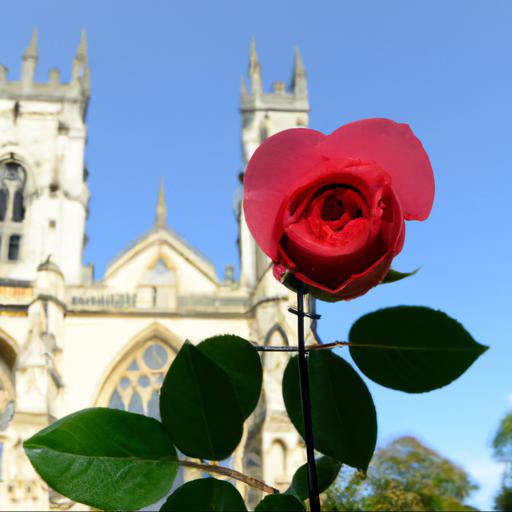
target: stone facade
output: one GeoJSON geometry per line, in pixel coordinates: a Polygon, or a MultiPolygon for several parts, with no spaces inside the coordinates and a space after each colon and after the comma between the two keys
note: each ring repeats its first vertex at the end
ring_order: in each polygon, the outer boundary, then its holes
{"type": "MultiPolygon", "coordinates": [[[[239,207],[240,280],[236,280],[229,266],[223,279],[219,279],[212,264],[175,233],[167,224],[164,193],[161,185],[154,226],[112,262],[101,280],[94,280],[92,269],[82,264],[89,193],[84,158],[86,135],[86,115],[90,89],[85,34],[81,38],[69,83],[61,83],[58,70],[52,70],[48,83],[34,83],[34,72],[37,61],[37,32],[23,57],[22,78],[18,81],[8,80],[6,67],[0,66],[0,413],[0,453],[1,459],[0,510],[88,509],[53,492],[37,477],[21,448],[22,441],[54,420],[83,408],[94,406],[116,407],[157,416],[157,393],[165,371],[186,338],[196,343],[210,336],[228,332],[268,345],[295,344],[295,318],[286,312],[295,296],[272,278],[268,260],[255,245],[239,207]]],[[[228,464],[282,489],[289,483],[294,470],[305,461],[303,443],[289,423],[281,396],[281,379],[288,355],[268,352],[262,357],[265,369],[264,388],[259,405],[249,421],[241,444],[228,464]]],[[[290,92],[278,81],[271,93],[264,92],[254,41],[251,46],[248,89],[243,78],[241,98],[243,166],[264,138],[283,129],[307,125],[309,112],[306,78],[300,56],[297,52],[290,92]]],[[[259,497],[259,493],[240,484],[240,490],[253,505],[259,497]]],[[[180,473],[180,481],[197,477],[192,470],[180,473]]],[[[313,341],[313,332],[308,329],[308,338],[313,341]]]]}

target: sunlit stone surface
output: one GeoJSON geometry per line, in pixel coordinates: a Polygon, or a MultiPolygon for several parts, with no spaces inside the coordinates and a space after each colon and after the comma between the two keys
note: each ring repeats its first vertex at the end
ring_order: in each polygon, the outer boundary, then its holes
{"type": "MultiPolygon", "coordinates": [[[[269,261],[256,247],[240,213],[240,190],[236,190],[234,206],[239,219],[241,273],[239,281],[229,266],[223,279],[218,277],[212,264],[172,230],[167,223],[163,187],[159,193],[154,226],[113,260],[102,279],[94,281],[92,268],[82,264],[89,191],[84,163],[86,132],[85,114],[90,90],[85,35],[81,38],[69,83],[62,83],[57,70],[52,71],[48,83],[33,83],[37,56],[37,37],[35,33],[23,57],[22,78],[13,82],[0,65],[0,471],[0,510],[88,509],[52,492],[39,480],[21,450],[22,441],[57,418],[86,407],[105,406],[134,411],[158,418],[158,391],[166,371],[186,338],[195,343],[213,335],[229,332],[251,340],[274,345],[295,344],[295,319],[286,312],[294,297],[267,272],[269,261]],[[9,406],[14,401],[16,412],[10,424],[9,406]]],[[[287,486],[295,469],[304,462],[304,450],[285,413],[281,395],[281,376],[289,356],[275,353],[264,355],[265,379],[261,402],[249,421],[241,446],[226,463],[282,489],[287,486]]],[[[300,56],[296,55],[291,91],[277,82],[272,93],[263,92],[258,56],[252,44],[248,86],[244,82],[241,93],[243,166],[264,138],[285,128],[307,125],[309,108],[305,75],[300,56]]],[[[240,490],[253,506],[260,493],[241,485],[240,490]]],[[[179,475],[179,482],[200,476],[189,469],[179,475]]]]}

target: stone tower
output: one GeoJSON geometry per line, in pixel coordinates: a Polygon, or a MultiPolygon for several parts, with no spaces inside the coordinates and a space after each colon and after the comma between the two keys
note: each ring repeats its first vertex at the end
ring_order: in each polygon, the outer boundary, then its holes
{"type": "Polygon", "coordinates": [[[90,83],[85,34],[84,32],[73,63],[71,80],[62,84],[58,69],[51,69],[47,83],[35,82],[35,72],[38,59],[38,45],[37,34],[35,30],[29,45],[23,56],[22,70],[20,80],[9,80],[6,68],[0,65],[0,275],[4,278],[32,281],[35,277],[38,265],[49,257],[59,266],[67,284],[81,284],[83,276],[82,258],[89,193],[86,181],[87,174],[84,164],[84,150],[86,139],[85,119],[89,97],[90,83]]]}
{"type": "MultiPolygon", "coordinates": [[[[295,49],[294,66],[289,87],[282,81],[273,82],[273,92],[264,92],[260,62],[257,54],[254,38],[251,43],[248,76],[249,74],[249,89],[243,76],[241,80],[240,110],[242,119],[242,156],[244,169],[256,148],[268,137],[278,132],[286,129],[307,126],[309,109],[307,82],[304,66],[299,51],[295,49]]],[[[240,224],[241,278],[241,285],[250,287],[254,286],[268,265],[267,259],[255,245],[245,223],[242,211],[242,218],[240,224]]]]}
{"type": "MultiPolygon", "coordinates": [[[[273,279],[268,258],[255,246],[238,203],[241,279],[236,280],[231,266],[221,280],[212,263],[183,239],[167,224],[164,191],[161,185],[154,225],[135,242],[129,245],[109,264],[103,277],[94,280],[89,270],[81,265],[89,195],[84,159],[89,81],[85,35],[81,38],[69,83],[61,83],[58,70],[51,70],[49,82],[36,82],[37,36],[35,32],[24,56],[21,80],[8,80],[6,69],[0,65],[0,510],[84,510],[51,490],[37,476],[22,451],[22,441],[58,418],[90,406],[112,407],[158,418],[158,394],[164,374],[186,339],[195,344],[210,336],[229,332],[266,345],[296,345],[296,318],[286,310],[295,303],[295,295],[273,279]],[[14,405],[14,416],[5,428],[3,411],[11,411],[14,405]]],[[[304,443],[288,420],[281,395],[281,378],[288,359],[287,353],[264,353],[265,376],[261,401],[248,423],[243,440],[231,459],[232,467],[255,476],[283,490],[289,485],[294,471],[305,461],[304,443]]],[[[254,41],[251,47],[248,91],[243,83],[241,99],[243,167],[264,138],[282,129],[308,125],[308,105],[306,77],[300,56],[297,52],[290,90],[278,82],[271,93],[264,92],[254,41]]],[[[239,489],[253,506],[259,499],[258,492],[240,484],[239,489]]],[[[200,475],[188,470],[179,473],[182,482],[200,475]]],[[[307,330],[307,341],[313,342],[313,330],[307,330]]]]}
{"type": "Polygon", "coordinates": [[[89,194],[84,163],[86,132],[85,118],[89,96],[89,77],[85,32],[82,36],[73,64],[71,80],[67,83],[61,83],[58,69],[51,69],[47,83],[34,80],[38,56],[38,38],[35,30],[23,57],[20,80],[9,80],[6,68],[0,65],[0,284],[9,296],[0,298],[1,321],[0,330],[12,328],[9,321],[17,315],[24,320],[19,341],[15,343],[16,359],[3,370],[4,382],[16,383],[8,397],[14,400],[16,413],[8,430],[2,439],[2,446],[6,447],[3,479],[6,483],[1,504],[13,510],[49,510],[49,496],[47,488],[36,475],[22,451],[22,441],[59,416],[59,404],[63,384],[58,367],[58,357],[62,352],[65,306],[65,285],[80,285],[83,281],[82,259],[89,194]],[[16,304],[8,304],[11,296],[16,304]]]}
{"type": "MultiPolygon", "coordinates": [[[[248,430],[245,465],[244,470],[270,484],[284,490],[290,482],[291,475],[296,468],[304,462],[305,454],[302,441],[289,421],[282,398],[281,387],[282,375],[289,358],[286,353],[268,352],[263,355],[264,373],[264,382],[261,400],[248,430]]],[[[307,126],[309,109],[306,75],[300,53],[296,49],[291,82],[288,88],[284,82],[274,82],[272,92],[264,92],[260,62],[253,39],[250,49],[249,73],[249,88],[242,76],[240,106],[242,121],[242,156],[244,169],[256,148],[268,137],[282,130],[307,126]]],[[[246,224],[242,208],[238,208],[239,219],[240,275],[240,287],[248,290],[254,310],[254,318],[251,323],[252,339],[266,345],[296,345],[296,318],[287,311],[288,307],[296,302],[295,294],[276,281],[272,274],[270,260],[257,246],[246,224]]],[[[250,505],[254,506],[260,497],[259,493],[251,489],[248,496],[250,505]]],[[[313,342],[313,331],[307,329],[307,338],[313,342]]]]}

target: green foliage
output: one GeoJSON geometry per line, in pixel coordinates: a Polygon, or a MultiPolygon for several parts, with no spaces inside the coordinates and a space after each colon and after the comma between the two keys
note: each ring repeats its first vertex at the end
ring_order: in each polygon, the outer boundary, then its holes
{"type": "MultiPolygon", "coordinates": [[[[366,471],[375,447],[377,432],[376,412],[370,393],[361,378],[345,360],[327,350],[310,352],[308,359],[315,449],[348,465],[366,471]]],[[[304,430],[299,377],[298,358],[294,357],[289,362],[283,376],[283,397],[288,414],[297,431],[304,437],[304,430]]]]}
{"type": "Polygon", "coordinates": [[[471,364],[488,348],[477,343],[461,324],[444,313],[426,307],[408,306],[400,306],[380,310],[366,315],[357,320],[350,330],[349,338],[351,355],[359,368],[367,377],[384,386],[411,393],[417,393],[429,391],[445,386],[463,374],[471,364]]]}
{"type": "Polygon", "coordinates": [[[495,457],[498,460],[505,462],[512,462],[512,413],[508,413],[502,420],[499,426],[492,443],[495,457]]]}
{"type": "Polygon", "coordinates": [[[255,512],[302,512],[306,510],[305,505],[294,496],[286,494],[273,494],[265,497],[255,508],[255,512]]]}
{"type": "Polygon", "coordinates": [[[512,511],[512,488],[504,485],[500,490],[499,494],[495,497],[495,508],[496,510],[509,512],[512,511]]]}
{"type": "MultiPolygon", "coordinates": [[[[88,409],[61,419],[26,441],[24,447],[34,467],[50,487],[73,500],[105,510],[142,508],[158,501],[168,493],[174,480],[179,462],[173,444],[190,457],[211,460],[224,460],[233,452],[241,441],[244,423],[258,404],[262,382],[262,367],[259,355],[251,343],[237,336],[224,335],[210,338],[195,346],[186,341],[169,368],[162,386],[160,400],[161,423],[145,416],[104,408],[88,409]]],[[[364,373],[383,385],[411,392],[427,391],[444,385],[459,376],[487,348],[476,343],[460,324],[443,313],[426,308],[401,306],[365,315],[355,323],[350,332],[351,354],[364,373]]],[[[326,507],[330,510],[469,510],[462,502],[473,488],[464,472],[412,438],[401,438],[378,453],[365,480],[361,473],[354,474],[340,493],[330,491],[326,507]]],[[[317,460],[319,491],[324,492],[336,479],[343,463],[366,472],[374,451],[377,434],[376,413],[372,398],[364,382],[348,362],[327,350],[310,350],[308,362],[315,448],[325,455],[317,460]]],[[[215,511],[246,510],[241,495],[231,483],[211,478],[185,483],[169,497],[161,510],[196,510],[215,511]]],[[[296,472],[286,493],[266,496],[257,506],[258,511],[303,511],[308,494],[307,465],[302,465],[296,472]]],[[[302,402],[297,357],[292,357],[283,376],[283,396],[289,418],[304,438],[302,402]]],[[[510,461],[512,457],[512,414],[502,422],[494,441],[495,455],[501,460],[510,461]]],[[[511,491],[504,488],[499,503],[506,507],[511,491]]]]}
{"type": "MultiPolygon", "coordinates": [[[[327,456],[319,457],[315,462],[317,471],[318,491],[321,493],[328,489],[336,479],[342,466],[341,462],[327,456]]],[[[295,473],[290,486],[285,492],[285,494],[290,494],[295,496],[301,500],[306,500],[308,497],[308,487],[307,464],[303,464],[295,473]]]]}
{"type": "Polygon", "coordinates": [[[369,468],[367,479],[357,472],[343,484],[330,489],[323,509],[335,511],[369,511],[467,511],[473,509],[463,503],[476,487],[463,470],[436,452],[428,448],[412,437],[403,437],[394,441],[384,448],[377,451],[369,468]]]}
{"type": "Polygon", "coordinates": [[[380,284],[384,284],[391,283],[401,280],[414,275],[419,271],[419,268],[411,272],[407,273],[400,272],[393,269],[390,269],[385,277],[381,282],[380,284]]]}
{"type": "Polygon", "coordinates": [[[495,506],[497,510],[512,511],[512,488],[510,485],[512,470],[512,413],[508,413],[501,421],[493,440],[492,444],[494,453],[493,454],[496,459],[507,464],[506,472],[503,476],[503,482],[499,493],[495,499],[495,506]]]}
{"type": "Polygon", "coordinates": [[[75,413],[56,422],[25,441],[24,448],[33,466],[50,487],[73,500],[104,510],[121,509],[138,509],[154,503],[167,494],[171,487],[177,471],[176,452],[161,424],[154,419],[122,411],[104,408],[92,408],[75,413]]]}
{"type": "Polygon", "coordinates": [[[160,400],[161,418],[173,441],[180,451],[189,456],[202,459],[219,460],[227,458],[234,450],[241,440],[244,418],[230,379],[222,369],[190,342],[186,342],[177,355],[170,367],[162,385],[160,400]]]}
{"type": "Polygon", "coordinates": [[[160,510],[162,511],[183,512],[241,512],[247,510],[242,497],[236,488],[231,483],[211,478],[205,478],[191,481],[181,486],[172,494],[168,498],[160,510]]]}
{"type": "Polygon", "coordinates": [[[262,383],[263,371],[260,357],[254,347],[245,339],[232,335],[223,335],[210,338],[203,341],[197,346],[199,350],[222,369],[230,380],[237,400],[244,419],[248,418],[256,407],[260,396],[262,383]]]}

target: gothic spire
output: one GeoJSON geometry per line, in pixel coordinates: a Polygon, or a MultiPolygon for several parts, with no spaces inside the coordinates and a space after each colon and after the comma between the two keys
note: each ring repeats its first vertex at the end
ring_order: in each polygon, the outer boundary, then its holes
{"type": "Polygon", "coordinates": [[[79,61],[85,65],[87,64],[87,48],[86,33],[85,29],[82,29],[80,43],[76,53],[76,60],[79,61]]]}
{"type": "Polygon", "coordinates": [[[260,65],[256,50],[255,38],[251,36],[250,54],[249,71],[249,75],[254,75],[252,74],[260,73],[260,65]]]}
{"type": "Polygon", "coordinates": [[[35,70],[36,65],[38,58],[38,36],[37,29],[33,29],[32,36],[29,44],[23,56],[22,68],[21,77],[22,83],[25,88],[30,88],[34,80],[35,70]]]}
{"type": "Polygon", "coordinates": [[[33,29],[31,40],[23,56],[23,60],[29,59],[33,59],[37,60],[38,56],[38,32],[36,28],[33,29]]]}
{"type": "Polygon", "coordinates": [[[163,228],[167,226],[167,209],[166,205],[164,189],[163,178],[161,178],[157,204],[155,219],[155,227],[163,228]]]}
{"type": "Polygon", "coordinates": [[[307,79],[304,66],[300,52],[296,47],[294,57],[294,66],[291,83],[291,87],[293,91],[296,96],[307,96],[307,79]]]}
{"type": "Polygon", "coordinates": [[[251,91],[253,95],[257,94],[262,92],[261,69],[259,60],[257,55],[255,41],[254,36],[251,39],[250,53],[249,70],[249,74],[251,85],[251,91]]]}
{"type": "Polygon", "coordinates": [[[88,98],[90,91],[90,72],[87,61],[87,50],[86,31],[82,28],[80,42],[73,62],[72,79],[73,84],[81,84],[82,90],[88,98]]]}

